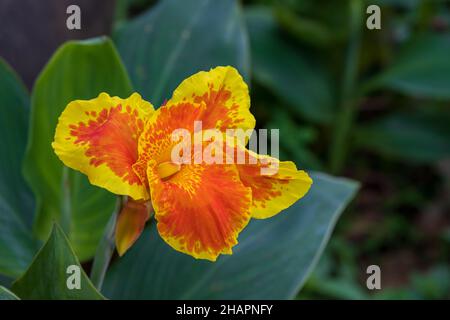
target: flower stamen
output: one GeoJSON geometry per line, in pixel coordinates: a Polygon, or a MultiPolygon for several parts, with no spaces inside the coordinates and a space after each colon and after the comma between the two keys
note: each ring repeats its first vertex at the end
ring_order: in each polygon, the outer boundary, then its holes
{"type": "Polygon", "coordinates": [[[181,164],[177,164],[171,161],[165,161],[167,162],[163,162],[158,165],[157,170],[158,176],[162,179],[166,179],[170,177],[176,173],[181,170],[181,164]]]}

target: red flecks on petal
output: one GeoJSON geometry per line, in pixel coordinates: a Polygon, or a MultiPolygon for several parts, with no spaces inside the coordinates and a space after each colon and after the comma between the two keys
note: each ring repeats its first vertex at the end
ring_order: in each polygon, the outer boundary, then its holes
{"type": "Polygon", "coordinates": [[[138,159],[137,141],[144,127],[144,122],[138,118],[138,111],[131,112],[131,108],[127,106],[127,112],[122,112],[122,105],[117,106],[109,109],[104,109],[97,114],[93,111],[90,114],[91,119],[86,122],[80,122],[76,125],[69,125],[71,136],[75,137],[74,143],[88,146],[86,147],[85,155],[90,158],[90,164],[97,167],[103,164],[107,165],[115,174],[130,184],[141,184],[141,181],[132,170],[132,166],[138,159]]]}
{"type": "Polygon", "coordinates": [[[146,175],[146,164],[149,159],[156,159],[156,162],[169,161],[171,148],[175,143],[170,139],[173,131],[179,129],[186,129],[192,134],[194,131],[194,125],[195,121],[201,121],[201,128],[203,130],[216,128],[223,131],[229,128],[235,128],[245,119],[239,118],[239,105],[231,101],[231,107],[227,106],[232,98],[231,92],[223,88],[215,91],[210,84],[210,91],[200,96],[192,95],[192,101],[185,101],[170,105],[163,104],[157,112],[157,118],[149,123],[139,143],[142,151],[140,155],[138,163],[133,168],[143,180],[146,175]]]}
{"type": "Polygon", "coordinates": [[[179,103],[168,108],[163,106],[157,112],[157,116],[154,120],[149,122],[139,141],[139,146],[141,151],[139,155],[139,160],[133,168],[141,178],[146,180],[147,161],[153,159],[159,163],[171,160],[171,147],[177,143],[172,140],[172,133],[178,129],[185,129],[191,132],[194,130],[194,122],[200,118],[202,111],[200,106],[189,103],[179,103]]]}
{"type": "Polygon", "coordinates": [[[203,125],[203,129],[217,128],[221,130],[225,130],[228,128],[235,128],[245,120],[239,117],[239,105],[233,101],[229,101],[232,97],[232,92],[222,87],[218,90],[214,90],[213,85],[209,83],[209,91],[200,96],[193,95],[194,102],[199,104],[203,103],[206,105],[206,109],[202,117],[203,125]]]}
{"type": "Polygon", "coordinates": [[[289,180],[276,180],[273,176],[269,176],[269,177],[261,175],[261,165],[256,164],[254,165],[246,164],[248,165],[238,165],[241,180],[244,185],[252,188],[252,195],[253,201],[259,202],[261,207],[265,208],[265,202],[277,197],[281,196],[281,191],[276,189],[275,187],[280,184],[287,184],[289,180]]]}
{"type": "Polygon", "coordinates": [[[155,184],[152,193],[153,202],[156,206],[156,218],[158,222],[158,231],[165,240],[177,250],[193,255],[194,257],[215,260],[220,253],[231,253],[231,247],[237,243],[237,235],[243,229],[250,219],[249,211],[251,203],[251,193],[249,188],[244,187],[239,178],[234,166],[226,165],[189,165],[183,167],[176,177],[165,182],[155,184]]]}

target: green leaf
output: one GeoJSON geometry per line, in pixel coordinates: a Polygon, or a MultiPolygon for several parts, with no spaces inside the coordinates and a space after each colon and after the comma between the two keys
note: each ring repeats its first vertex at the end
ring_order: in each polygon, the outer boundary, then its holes
{"type": "Polygon", "coordinates": [[[104,298],[95,288],[83,270],[67,238],[61,228],[55,224],[48,240],[35,257],[32,263],[24,275],[14,282],[11,290],[23,299],[45,299],[49,300],[58,299],[60,300],[67,299],[100,300],[104,298]],[[77,266],[80,271],[80,289],[69,289],[67,285],[74,273],[68,271],[68,266],[77,266]]]}
{"type": "Polygon", "coordinates": [[[303,169],[321,170],[323,166],[320,159],[310,150],[309,145],[316,140],[317,133],[314,128],[309,125],[298,125],[289,113],[288,113],[281,108],[278,111],[271,115],[271,119],[266,125],[268,129],[279,129],[283,137],[280,141],[280,160],[286,160],[288,159],[293,161],[303,169]]]}
{"type": "MultiPolygon", "coordinates": [[[[279,25],[284,31],[300,41],[314,46],[323,48],[325,47],[329,47],[338,41],[342,41],[342,32],[336,32],[336,28],[332,29],[322,21],[310,17],[306,17],[302,14],[298,14],[295,10],[287,6],[278,5],[274,9],[274,14],[279,25]]],[[[317,4],[315,3],[314,9],[317,10],[317,4]]],[[[345,27],[345,24],[341,24],[341,26],[345,27]]],[[[320,7],[324,7],[322,3],[320,7]]],[[[342,3],[338,4],[342,6],[342,3]]]]}
{"type": "Polygon", "coordinates": [[[283,101],[290,105],[297,114],[309,120],[320,122],[327,122],[331,120],[333,115],[332,90],[329,80],[325,72],[312,57],[308,57],[301,51],[284,40],[277,30],[275,19],[269,10],[261,7],[255,7],[246,10],[246,19],[250,35],[252,54],[252,70],[255,80],[269,89],[283,101]]]}
{"type": "Polygon", "coordinates": [[[115,263],[108,272],[104,288],[106,296],[117,299],[278,299],[293,298],[304,283],[317,261],[328,240],[338,217],[353,196],[357,188],[356,183],[343,179],[333,178],[324,174],[313,174],[313,187],[306,197],[279,215],[267,220],[252,220],[248,226],[239,237],[239,244],[234,248],[232,256],[222,256],[214,263],[196,259],[175,251],[159,237],[154,224],[142,234],[137,244],[122,258],[115,263]]]}
{"type": "Polygon", "coordinates": [[[0,301],[3,300],[20,300],[16,295],[4,287],[2,286],[0,286],[0,301]]]}
{"type": "Polygon", "coordinates": [[[24,155],[28,128],[29,98],[25,88],[16,75],[4,61],[0,59],[0,111],[1,115],[0,120],[0,148],[1,152],[0,157],[0,273],[13,277],[17,277],[25,270],[37,249],[31,233],[34,210],[34,199],[21,174],[21,164],[24,155]]]}
{"type": "Polygon", "coordinates": [[[369,297],[364,291],[363,287],[357,281],[353,281],[346,279],[335,279],[331,277],[324,278],[318,279],[314,277],[310,277],[314,280],[308,283],[308,289],[316,294],[318,294],[322,297],[332,299],[353,300],[357,300],[368,299],[369,297]]]}
{"type": "Polygon", "coordinates": [[[419,112],[397,112],[358,128],[356,135],[358,145],[369,150],[394,158],[419,163],[434,162],[446,158],[450,156],[450,130],[448,125],[450,122],[450,115],[442,112],[419,112]]]}
{"type": "Polygon", "coordinates": [[[8,288],[9,288],[11,284],[13,281],[13,279],[4,275],[0,274],[0,286],[4,286],[8,288]]]}
{"type": "Polygon", "coordinates": [[[450,99],[450,35],[427,35],[416,38],[410,43],[406,45],[396,58],[392,65],[385,70],[382,74],[367,84],[364,90],[373,90],[381,87],[395,90],[408,95],[444,99],[450,99]]]}
{"type": "Polygon", "coordinates": [[[179,83],[187,77],[202,70],[206,70],[219,65],[231,65],[235,67],[246,77],[249,72],[249,51],[239,4],[233,0],[168,0],[162,1],[138,18],[125,25],[115,33],[114,40],[129,72],[131,78],[136,89],[157,107],[166,99],[170,98],[173,91],[179,83]]]}
{"type": "Polygon", "coordinates": [[[43,70],[36,82],[32,95],[31,125],[24,169],[27,178],[37,198],[37,211],[35,232],[42,239],[47,239],[54,218],[60,222],[71,240],[75,251],[82,261],[93,255],[104,228],[114,207],[114,196],[105,190],[90,185],[86,177],[79,173],[65,168],[51,147],[58,118],[68,103],[76,99],[88,99],[96,97],[103,91],[126,98],[132,91],[127,74],[111,41],[106,38],[98,38],[85,41],[70,41],[60,47],[43,70]]]}

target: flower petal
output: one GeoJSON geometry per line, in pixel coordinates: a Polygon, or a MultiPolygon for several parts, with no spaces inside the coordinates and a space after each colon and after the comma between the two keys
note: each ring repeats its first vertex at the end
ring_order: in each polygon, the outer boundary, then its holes
{"type": "Polygon", "coordinates": [[[147,201],[135,201],[130,198],[124,205],[119,215],[117,220],[115,238],[117,251],[121,257],[135,242],[139,237],[143,230],[146,222],[149,218],[149,207],[150,203],[147,201]]]}
{"type": "Polygon", "coordinates": [[[131,168],[138,158],[138,140],[145,126],[146,122],[154,110],[151,104],[141,99],[140,95],[135,93],[125,100],[118,97],[111,97],[105,93],[101,93],[97,98],[89,100],[76,100],[69,103],[61,115],[56,129],[54,141],[52,145],[57,155],[65,165],[86,174],[92,184],[105,188],[113,193],[130,196],[135,199],[148,199],[148,194],[146,186],[131,168]]]}
{"type": "Polygon", "coordinates": [[[170,150],[174,143],[169,139],[175,130],[184,129],[191,133],[202,130],[215,129],[224,132],[228,129],[240,129],[244,130],[253,129],[255,125],[255,119],[249,110],[250,102],[248,88],[242,77],[235,68],[229,66],[225,67],[217,67],[207,72],[199,72],[184,80],[175,90],[171,99],[157,110],[148,121],[143,134],[139,140],[139,159],[137,164],[133,167],[142,181],[146,180],[147,161],[156,157],[165,157],[163,158],[156,161],[167,161],[170,157],[170,150]],[[200,123],[200,127],[195,126],[200,123]]]}
{"type": "Polygon", "coordinates": [[[305,195],[312,185],[312,180],[307,173],[301,170],[297,170],[296,165],[290,161],[280,161],[272,157],[257,154],[246,149],[247,162],[244,164],[237,165],[242,183],[246,186],[252,188],[252,218],[263,219],[271,217],[290,206],[305,195]]]}
{"type": "Polygon", "coordinates": [[[236,69],[230,66],[219,66],[207,72],[203,71],[197,73],[184,80],[175,90],[172,97],[166,104],[168,108],[176,107],[180,104],[190,104],[192,108],[201,108],[199,116],[197,120],[201,120],[203,129],[217,128],[223,131],[227,129],[253,129],[255,125],[255,119],[249,110],[250,106],[250,101],[248,87],[241,76],[236,69]]]}
{"type": "Polygon", "coordinates": [[[155,217],[158,223],[157,227],[161,236],[170,246],[179,251],[197,258],[215,261],[219,254],[232,254],[231,248],[237,243],[237,237],[239,233],[247,224],[250,218],[251,190],[241,183],[236,167],[232,165],[206,165],[202,164],[182,165],[180,170],[169,178],[163,179],[158,176],[158,167],[152,160],[149,164],[148,173],[153,206],[155,210],[155,217]]]}

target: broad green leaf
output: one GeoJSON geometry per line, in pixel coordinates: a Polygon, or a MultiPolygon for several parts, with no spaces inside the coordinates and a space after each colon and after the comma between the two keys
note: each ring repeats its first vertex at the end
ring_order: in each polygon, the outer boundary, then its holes
{"type": "Polygon", "coordinates": [[[290,105],[297,114],[310,120],[321,122],[331,121],[333,115],[332,90],[328,77],[322,68],[316,63],[312,57],[308,57],[297,48],[285,41],[277,29],[275,20],[270,10],[260,7],[255,7],[246,10],[246,19],[250,35],[252,62],[252,70],[254,79],[269,89],[281,99],[290,105]]]}
{"type": "Polygon", "coordinates": [[[22,299],[42,299],[51,300],[55,299],[60,300],[72,299],[95,300],[105,299],[95,288],[83,270],[67,238],[61,228],[55,224],[48,240],[34,258],[32,263],[24,275],[12,284],[12,291],[22,299]],[[71,276],[76,274],[68,267],[74,266],[80,270],[80,289],[73,288],[69,289],[68,284],[73,284],[71,276]]]}
{"type": "Polygon", "coordinates": [[[24,155],[28,128],[29,98],[25,88],[18,78],[5,62],[0,59],[0,151],[0,273],[16,278],[24,271],[31,260],[37,248],[32,236],[32,223],[34,211],[34,199],[21,174],[21,164],[24,155]]]}
{"type": "Polygon", "coordinates": [[[2,286],[0,286],[0,301],[3,300],[20,300],[16,295],[4,287],[2,286]]]}
{"type": "Polygon", "coordinates": [[[122,97],[128,97],[132,89],[125,70],[111,41],[105,37],[84,41],[70,41],[58,49],[44,69],[37,80],[33,90],[31,102],[32,107],[30,132],[24,168],[25,174],[37,198],[37,211],[35,232],[42,240],[47,238],[53,219],[61,222],[71,241],[77,254],[81,260],[86,260],[94,254],[95,250],[115,203],[114,196],[105,190],[90,185],[86,177],[80,173],[67,169],[54,153],[51,145],[58,118],[70,100],[95,98],[102,91],[122,97]],[[61,214],[64,205],[67,205],[69,214],[65,216],[61,214]]]}
{"type": "Polygon", "coordinates": [[[141,16],[120,28],[114,35],[114,40],[123,59],[135,87],[140,93],[157,107],[166,99],[171,98],[172,92],[181,81],[192,74],[220,65],[231,65],[237,68],[245,77],[249,72],[249,55],[246,34],[244,28],[239,5],[235,0],[166,0],[159,3],[141,16]]]}
{"type": "Polygon", "coordinates": [[[392,157],[403,160],[420,163],[437,161],[446,158],[450,156],[450,129],[448,125],[450,122],[450,115],[442,112],[416,112],[407,113],[403,112],[394,113],[359,128],[356,133],[357,139],[357,144],[364,148],[392,157]]]}
{"type": "Polygon", "coordinates": [[[282,299],[293,298],[301,287],[316,263],[329,238],[337,219],[358,188],[356,183],[343,179],[333,178],[324,174],[313,174],[314,183],[310,191],[304,199],[273,218],[265,220],[252,220],[239,237],[239,244],[235,247],[231,256],[222,256],[215,263],[199,260],[177,252],[167,245],[158,235],[154,223],[143,233],[135,246],[122,258],[113,265],[107,275],[104,292],[106,296],[116,299],[282,299]]]}
{"type": "Polygon", "coordinates": [[[393,89],[408,95],[444,99],[450,99],[450,35],[427,35],[416,38],[410,43],[406,45],[398,55],[395,60],[381,75],[370,81],[364,89],[367,90],[373,90],[381,87],[393,89]]]}
{"type": "Polygon", "coordinates": [[[13,281],[13,279],[4,275],[0,274],[0,286],[3,286],[9,288],[11,284],[13,281]]]}

